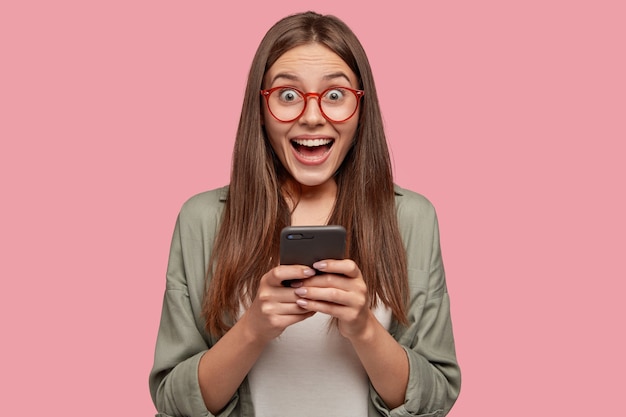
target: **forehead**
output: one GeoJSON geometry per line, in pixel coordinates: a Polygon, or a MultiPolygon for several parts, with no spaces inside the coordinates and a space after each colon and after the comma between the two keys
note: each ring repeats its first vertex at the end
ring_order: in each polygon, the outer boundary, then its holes
{"type": "Polygon", "coordinates": [[[355,74],[340,56],[322,44],[316,43],[309,43],[291,49],[280,56],[268,70],[264,78],[264,83],[267,88],[277,83],[282,83],[286,80],[291,80],[306,83],[317,83],[326,80],[331,81],[338,78],[345,78],[352,86],[357,87],[357,78],[355,74]]]}

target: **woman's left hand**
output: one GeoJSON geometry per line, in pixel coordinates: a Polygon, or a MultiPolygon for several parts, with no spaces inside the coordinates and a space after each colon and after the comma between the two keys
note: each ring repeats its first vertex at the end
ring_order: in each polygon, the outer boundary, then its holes
{"type": "Polygon", "coordinates": [[[310,311],[325,313],[338,319],[338,331],[349,340],[367,373],[372,384],[383,400],[392,409],[404,403],[409,376],[409,366],[407,354],[404,349],[379,322],[370,308],[370,299],[373,295],[368,293],[361,271],[353,260],[326,260],[318,262],[312,266],[322,274],[302,279],[302,286],[294,290],[299,297],[296,302],[301,308],[310,311]]]}
{"type": "Polygon", "coordinates": [[[370,298],[360,270],[356,263],[348,258],[344,260],[325,260],[317,262],[312,266],[322,274],[302,280],[303,286],[294,291],[300,298],[295,302],[303,309],[327,314],[338,319],[338,327],[341,334],[348,339],[364,337],[372,318],[376,320],[369,306],[370,298]]]}

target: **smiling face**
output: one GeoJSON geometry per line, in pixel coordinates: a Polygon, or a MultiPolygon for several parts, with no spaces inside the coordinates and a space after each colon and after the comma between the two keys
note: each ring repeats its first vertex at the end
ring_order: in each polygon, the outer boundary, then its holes
{"type": "MultiPolygon", "coordinates": [[[[316,97],[308,96],[306,109],[301,116],[290,122],[281,122],[275,119],[269,111],[267,105],[263,105],[263,121],[268,138],[274,151],[285,168],[295,181],[306,188],[324,188],[335,186],[333,176],[342,163],[353,142],[359,121],[358,111],[348,120],[341,122],[329,122],[321,112],[316,97]]],[[[344,61],[336,54],[326,47],[318,43],[310,43],[290,49],[277,59],[265,74],[263,88],[268,89],[279,86],[291,87],[306,93],[320,93],[332,87],[345,87],[355,89],[359,88],[357,77],[344,61]]]]}

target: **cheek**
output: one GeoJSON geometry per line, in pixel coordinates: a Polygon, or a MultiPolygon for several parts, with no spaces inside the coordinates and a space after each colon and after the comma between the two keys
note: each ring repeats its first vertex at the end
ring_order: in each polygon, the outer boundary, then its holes
{"type": "Polygon", "coordinates": [[[281,153],[281,149],[285,142],[284,138],[286,134],[286,127],[271,120],[266,119],[264,125],[266,134],[269,141],[274,151],[280,154],[281,153]]]}
{"type": "Polygon", "coordinates": [[[351,123],[350,124],[350,125],[345,126],[346,128],[343,133],[343,137],[344,135],[348,140],[351,143],[356,140],[356,135],[358,127],[358,119],[351,123]]]}

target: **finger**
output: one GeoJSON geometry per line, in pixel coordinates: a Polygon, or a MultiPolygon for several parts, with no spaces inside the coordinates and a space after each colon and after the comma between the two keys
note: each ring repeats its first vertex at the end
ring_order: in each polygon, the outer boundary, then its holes
{"type": "Polygon", "coordinates": [[[313,268],[319,271],[326,273],[331,273],[344,275],[351,278],[356,278],[360,276],[361,272],[357,265],[352,259],[336,260],[330,259],[326,260],[319,261],[313,264],[313,268]]]}
{"type": "MultiPolygon", "coordinates": [[[[306,287],[298,288],[293,292],[301,299],[324,302],[327,303],[360,309],[368,304],[368,298],[365,286],[347,290],[331,287],[329,288],[308,286],[306,287]]],[[[343,278],[343,280],[348,281],[349,279],[343,278]]],[[[298,303],[300,299],[295,302],[298,303]]]]}
{"type": "Polygon", "coordinates": [[[296,302],[299,297],[294,293],[293,289],[286,288],[270,287],[266,286],[264,289],[260,289],[253,303],[254,309],[252,306],[247,310],[260,316],[269,317],[295,315],[300,315],[305,312],[297,306],[296,302]]]}
{"type": "Polygon", "coordinates": [[[255,298],[263,305],[287,304],[293,304],[298,297],[294,292],[295,288],[277,287],[270,286],[266,283],[262,283],[257,291],[255,298]]]}
{"type": "Polygon", "coordinates": [[[289,280],[285,280],[281,282],[281,285],[284,287],[297,288],[302,286],[303,284],[302,280],[296,279],[293,279],[289,280]]]}
{"type": "Polygon", "coordinates": [[[302,281],[302,286],[295,288],[306,287],[333,288],[345,291],[349,291],[356,288],[355,285],[358,281],[354,279],[346,277],[347,276],[328,273],[323,273],[325,274],[320,274],[302,281]]]}
{"type": "Polygon", "coordinates": [[[291,281],[295,281],[307,278],[311,276],[315,275],[315,271],[308,266],[298,265],[279,265],[268,272],[264,277],[267,284],[274,287],[289,286],[291,285],[291,281]]]}
{"type": "Polygon", "coordinates": [[[304,311],[311,312],[317,312],[327,314],[333,317],[340,318],[344,315],[343,313],[348,307],[342,305],[321,301],[312,300],[308,299],[299,299],[297,302],[298,307],[304,311]]]}
{"type": "Polygon", "coordinates": [[[346,277],[345,275],[329,274],[320,274],[302,281],[302,287],[336,288],[345,291],[365,291],[366,285],[360,275],[354,278],[346,277]]]}
{"type": "Polygon", "coordinates": [[[305,320],[316,313],[313,311],[308,311],[299,307],[296,303],[291,303],[290,309],[292,314],[273,314],[267,315],[257,309],[248,309],[245,314],[248,317],[248,321],[254,330],[260,332],[260,335],[269,339],[276,337],[282,333],[284,329],[294,324],[305,320]]]}
{"type": "Polygon", "coordinates": [[[280,316],[290,316],[295,315],[299,316],[306,315],[311,312],[303,309],[297,304],[297,300],[287,303],[278,303],[270,307],[265,307],[261,310],[267,315],[280,316]]]}

